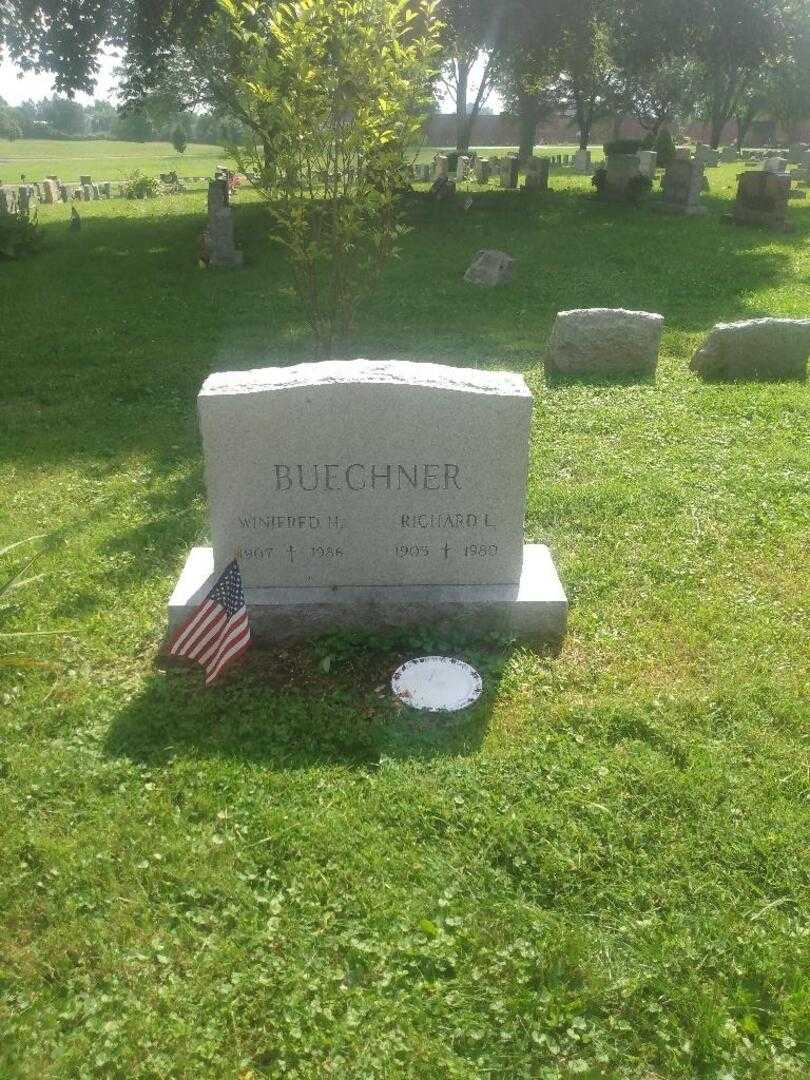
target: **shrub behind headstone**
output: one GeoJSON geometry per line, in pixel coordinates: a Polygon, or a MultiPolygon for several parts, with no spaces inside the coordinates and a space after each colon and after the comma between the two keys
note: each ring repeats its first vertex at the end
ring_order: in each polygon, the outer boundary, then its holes
{"type": "Polygon", "coordinates": [[[660,167],[667,168],[672,161],[675,160],[676,152],[676,146],[673,138],[668,129],[662,128],[658,133],[655,140],[654,148],[657,154],[657,162],[660,167]]]}

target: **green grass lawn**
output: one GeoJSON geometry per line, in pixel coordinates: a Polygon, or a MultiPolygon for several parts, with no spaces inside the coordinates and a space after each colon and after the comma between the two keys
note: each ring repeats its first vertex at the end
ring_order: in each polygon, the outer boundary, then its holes
{"type": "MultiPolygon", "coordinates": [[[[81,174],[89,174],[96,180],[117,180],[127,177],[137,168],[150,176],[175,170],[180,176],[213,175],[216,164],[229,161],[228,153],[221,147],[202,144],[190,144],[181,156],[175,151],[171,143],[141,143],[99,140],[87,141],[30,140],[0,141],[0,183],[17,184],[23,174],[32,182],[43,179],[48,174],[58,175],[63,181],[77,181],[81,174]]],[[[544,156],[553,153],[575,153],[576,146],[538,146],[537,153],[544,156]]],[[[476,148],[479,152],[501,157],[515,151],[514,147],[476,148]]],[[[438,148],[423,147],[414,151],[416,161],[431,160],[438,148]]],[[[602,158],[601,148],[594,148],[594,160],[602,158]]]]}
{"type": "Polygon", "coordinates": [[[17,184],[24,173],[30,182],[41,180],[48,174],[58,175],[63,181],[77,181],[81,174],[89,174],[96,180],[117,180],[127,177],[136,169],[151,175],[175,170],[181,175],[213,175],[216,164],[229,159],[221,147],[203,144],[190,144],[182,155],[176,152],[171,143],[148,142],[144,143],[99,140],[68,141],[30,139],[0,142],[0,182],[17,184]]]}
{"type": "Polygon", "coordinates": [[[808,1066],[807,834],[808,388],[798,383],[705,385],[686,370],[691,353],[716,320],[810,313],[810,206],[792,205],[790,235],[725,224],[737,167],[711,169],[710,217],[682,219],[595,203],[585,178],[554,177],[548,196],[475,192],[470,210],[413,204],[402,252],[363,304],[355,353],[523,371],[535,395],[526,538],[550,544],[571,600],[570,631],[558,655],[498,642],[441,641],[428,628],[410,641],[343,639],[253,654],[220,686],[204,692],[199,672],[156,668],[168,594],[190,546],[207,535],[194,394],[211,370],[310,360],[313,350],[280,249],[269,244],[266,211],[251,195],[240,195],[234,217],[248,268],[231,274],[195,268],[204,196],[81,204],[82,231],[69,232],[67,206],[43,207],[44,253],[0,270],[0,544],[46,532],[52,545],[5,617],[5,631],[61,631],[64,636],[5,640],[6,666],[0,669],[0,1077],[622,1078],[668,1080],[806,1077],[808,1066]],[[649,309],[667,317],[659,373],[654,383],[545,382],[540,359],[557,309],[599,305],[649,309]],[[381,689],[402,657],[440,648],[482,667],[487,693],[471,712],[438,722],[398,711],[381,689]],[[481,292],[461,280],[473,253],[490,246],[518,257],[511,285],[481,292]],[[54,666],[32,670],[14,655],[34,656],[54,666]]]}

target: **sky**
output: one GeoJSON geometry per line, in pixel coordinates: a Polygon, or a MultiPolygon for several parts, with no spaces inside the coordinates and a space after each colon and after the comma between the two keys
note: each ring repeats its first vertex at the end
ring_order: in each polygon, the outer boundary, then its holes
{"type": "MultiPolygon", "coordinates": [[[[38,100],[53,93],[53,76],[48,73],[38,74],[24,73],[7,58],[0,62],[0,95],[10,106],[15,106],[28,99],[38,100]]],[[[121,62],[117,54],[110,54],[102,51],[99,55],[100,69],[99,76],[94,95],[76,94],[76,100],[82,104],[89,104],[96,98],[108,100],[115,104],[115,79],[112,71],[121,62]]],[[[483,64],[480,60],[471,71],[469,90],[470,99],[475,96],[483,64]]],[[[442,112],[454,112],[454,104],[450,96],[443,92],[439,85],[439,107],[442,112]]],[[[491,93],[487,104],[496,111],[500,108],[501,102],[497,93],[491,93]]]]}
{"type": "MultiPolygon", "coordinates": [[[[28,99],[38,100],[53,93],[53,76],[47,73],[41,74],[21,73],[19,68],[7,58],[0,62],[0,97],[4,98],[9,105],[15,106],[28,99]]],[[[101,67],[95,92],[91,95],[77,94],[75,99],[83,104],[91,103],[96,98],[114,101],[115,80],[112,74],[113,69],[120,63],[118,56],[101,52],[99,59],[101,67]]]]}

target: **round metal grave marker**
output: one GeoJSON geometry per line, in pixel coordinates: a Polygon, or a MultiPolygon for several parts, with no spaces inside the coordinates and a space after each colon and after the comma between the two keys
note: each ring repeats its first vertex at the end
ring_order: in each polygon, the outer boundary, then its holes
{"type": "Polygon", "coordinates": [[[455,712],[472,704],[481,696],[482,682],[480,674],[466,662],[454,658],[437,656],[426,656],[407,661],[394,672],[391,681],[392,691],[400,701],[412,708],[436,712],[455,712]]]}

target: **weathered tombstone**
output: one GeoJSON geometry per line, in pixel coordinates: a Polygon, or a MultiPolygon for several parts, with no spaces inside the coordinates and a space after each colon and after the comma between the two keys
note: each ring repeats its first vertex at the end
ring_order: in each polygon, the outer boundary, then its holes
{"type": "Polygon", "coordinates": [[[31,209],[31,205],[35,200],[32,194],[33,188],[27,185],[22,185],[18,188],[17,199],[18,212],[22,214],[29,214],[31,209]]]}
{"type": "Polygon", "coordinates": [[[697,143],[695,150],[695,159],[702,162],[705,168],[716,167],[719,163],[719,152],[706,144],[702,143],[697,143]]]}
{"type": "Polygon", "coordinates": [[[658,352],[664,320],[661,314],[621,309],[593,308],[558,312],[553,326],[546,358],[546,368],[549,372],[594,377],[609,377],[617,375],[654,375],[657,366],[658,352]]]}
{"type": "Polygon", "coordinates": [[[431,194],[437,202],[450,200],[456,195],[456,185],[455,181],[446,176],[438,176],[433,182],[431,186],[431,194]]]}
{"type": "Polygon", "coordinates": [[[80,175],[79,182],[82,187],[92,184],[92,177],[89,175],[80,175]]]}
{"type": "Polygon", "coordinates": [[[470,166],[470,158],[464,155],[459,155],[456,167],[456,182],[462,182],[467,178],[470,166]]]}
{"type": "Polygon", "coordinates": [[[803,153],[806,151],[807,147],[805,143],[795,143],[790,145],[787,156],[789,163],[797,164],[801,162],[803,153]]]}
{"type": "Polygon", "coordinates": [[[416,163],[414,166],[414,177],[417,182],[430,182],[431,176],[431,168],[430,164],[424,163],[416,163]]]}
{"type": "Polygon", "coordinates": [[[448,159],[446,155],[438,154],[434,156],[434,179],[436,179],[449,176],[449,170],[448,159]]]}
{"type": "Polygon", "coordinates": [[[568,605],[546,547],[522,542],[532,397],[521,375],[406,362],[355,360],[219,373],[207,378],[198,397],[212,546],[193,549],[169,603],[170,626],[175,627],[200,603],[213,579],[235,556],[240,567],[254,639],[275,641],[306,638],[343,628],[381,631],[409,625],[489,630],[492,626],[536,640],[563,636],[568,605]]]}
{"type": "Polygon", "coordinates": [[[705,342],[695,353],[690,363],[690,369],[707,379],[803,379],[806,375],[808,356],[810,352],[810,318],[795,319],[785,318],[763,318],[715,325],[705,342]]]}
{"type": "Polygon", "coordinates": [[[474,284],[486,286],[493,286],[507,282],[511,279],[514,269],[514,258],[503,252],[485,249],[476,253],[474,258],[464,275],[464,280],[474,284]]]}
{"type": "Polygon", "coordinates": [[[726,164],[737,163],[739,159],[736,149],[730,146],[721,148],[719,155],[719,160],[721,164],[726,164]]]}
{"type": "Polygon", "coordinates": [[[84,184],[81,186],[83,201],[92,201],[93,197],[93,188],[92,184],[84,184]]]}
{"type": "Polygon", "coordinates": [[[537,191],[544,192],[548,190],[549,173],[550,163],[548,159],[533,156],[527,160],[525,167],[525,175],[522,190],[527,191],[537,191]]]}
{"type": "Polygon", "coordinates": [[[204,242],[208,265],[215,267],[241,267],[243,263],[243,253],[235,247],[232,210],[229,204],[228,180],[220,178],[209,181],[208,198],[208,216],[207,227],[204,234],[204,242]]]}
{"type": "Polygon", "coordinates": [[[0,187],[0,213],[9,214],[15,214],[18,210],[18,202],[19,202],[17,189],[9,187],[0,187]]]}
{"type": "Polygon", "coordinates": [[[687,145],[681,145],[676,147],[675,152],[675,158],[678,160],[692,160],[692,155],[691,148],[687,145]]]}
{"type": "Polygon", "coordinates": [[[592,170],[592,164],[591,151],[579,149],[575,154],[573,158],[573,164],[576,172],[585,175],[591,174],[592,170]]]}
{"type": "Polygon", "coordinates": [[[59,189],[57,183],[52,179],[49,178],[42,182],[42,195],[44,204],[53,205],[59,198],[59,189]]]}
{"type": "Polygon", "coordinates": [[[491,166],[489,158],[476,158],[475,169],[475,179],[480,184],[488,184],[491,177],[491,166]]]}
{"type": "Polygon", "coordinates": [[[765,159],[762,165],[762,171],[777,174],[781,174],[787,172],[787,160],[779,156],[772,156],[765,159]]]}
{"type": "Polygon", "coordinates": [[[662,180],[663,202],[656,204],[656,208],[666,212],[690,215],[698,215],[707,213],[707,209],[700,204],[700,195],[703,188],[704,177],[703,164],[696,160],[673,159],[668,167],[662,180]]]}
{"type": "Polygon", "coordinates": [[[656,174],[657,160],[657,151],[641,150],[637,154],[639,162],[639,169],[642,175],[650,178],[654,178],[656,174]]]}
{"type": "Polygon", "coordinates": [[[638,153],[607,153],[605,159],[604,183],[599,190],[601,195],[610,199],[616,199],[623,200],[628,198],[633,186],[633,182],[642,176],[638,153]]]}
{"type": "Polygon", "coordinates": [[[773,229],[785,230],[788,198],[790,187],[790,176],[786,173],[777,173],[766,170],[739,174],[737,194],[733,209],[733,220],[735,224],[744,225],[750,224],[766,226],[773,229]]]}
{"type": "Polygon", "coordinates": [[[513,189],[517,187],[519,164],[517,156],[510,156],[501,160],[500,165],[500,185],[502,188],[513,189]]]}

